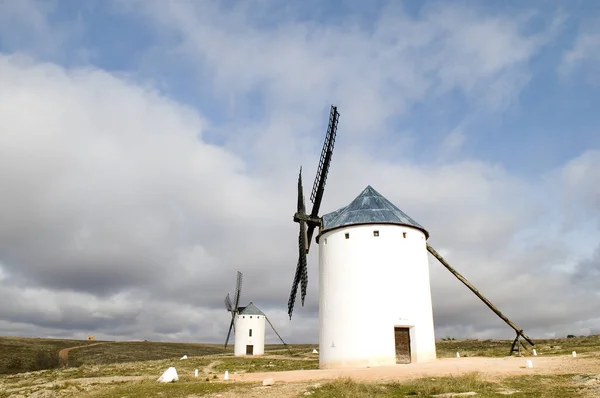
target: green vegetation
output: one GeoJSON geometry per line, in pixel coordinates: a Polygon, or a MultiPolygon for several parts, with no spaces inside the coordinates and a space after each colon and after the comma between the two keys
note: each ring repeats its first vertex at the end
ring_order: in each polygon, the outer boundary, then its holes
{"type": "Polygon", "coordinates": [[[318,358],[310,359],[293,359],[282,357],[281,359],[269,358],[255,358],[233,357],[229,357],[227,358],[223,358],[219,363],[214,366],[214,370],[218,372],[223,372],[227,370],[230,372],[244,372],[248,373],[259,372],[268,372],[281,371],[318,369],[318,358]]]}
{"type": "MultiPolygon", "coordinates": [[[[315,345],[297,345],[289,346],[292,356],[284,345],[268,345],[264,357],[232,357],[232,346],[225,351],[221,345],[149,342],[113,342],[14,338],[0,337],[0,368],[11,374],[0,375],[0,398],[19,396],[88,397],[92,398],[113,397],[131,398],[153,396],[188,397],[214,396],[225,391],[240,396],[247,394],[288,397],[309,395],[319,397],[428,397],[445,393],[476,392],[478,397],[545,397],[600,396],[600,375],[588,374],[526,375],[485,379],[477,373],[452,377],[430,377],[405,382],[360,383],[345,378],[320,384],[304,382],[286,384],[280,383],[263,391],[259,383],[223,382],[222,377],[225,369],[232,373],[244,373],[318,369],[318,354],[311,353],[315,345]],[[158,384],[155,379],[170,366],[176,366],[180,380],[176,383],[158,384]],[[57,368],[59,349],[82,346],[69,352],[69,367],[57,368]],[[195,368],[199,370],[199,378],[194,377],[195,368]],[[34,372],[17,374],[18,370],[34,372]],[[189,359],[179,360],[185,354],[189,359]],[[48,370],[33,371],[44,367],[48,370]]],[[[570,354],[572,350],[589,355],[578,358],[592,365],[600,364],[600,336],[546,340],[536,340],[536,348],[539,356],[570,354]]],[[[437,343],[438,357],[454,357],[457,350],[463,356],[481,356],[502,357],[507,355],[511,342],[495,340],[463,340],[446,339],[437,343]]]]}
{"type": "Polygon", "coordinates": [[[58,353],[61,349],[81,345],[95,343],[81,340],[64,340],[52,339],[30,338],[8,337],[0,337],[0,374],[8,374],[54,368],[58,367],[58,353]]]}
{"type": "Polygon", "coordinates": [[[142,341],[143,342],[112,342],[74,350],[69,353],[69,366],[94,365],[99,365],[163,359],[178,359],[184,355],[193,356],[202,356],[229,353],[230,350],[225,350],[222,345],[206,344],[178,343],[166,343],[142,341]]]}
{"type": "Polygon", "coordinates": [[[516,398],[530,397],[561,398],[579,396],[586,388],[572,375],[543,375],[510,377],[497,381],[485,381],[476,373],[464,375],[453,377],[424,378],[402,383],[360,383],[347,379],[340,379],[310,390],[312,397],[318,398],[325,397],[329,398],[364,397],[432,397],[438,394],[475,392],[477,397],[485,398],[510,396],[516,398]]]}
{"type": "MultiPolygon", "coordinates": [[[[512,341],[500,340],[464,340],[445,339],[436,342],[437,358],[444,358],[455,357],[457,351],[462,357],[482,356],[489,357],[501,357],[508,356],[511,347],[512,341]]],[[[600,351],[600,335],[593,336],[569,338],[533,340],[538,355],[561,355],[570,354],[573,350],[582,353],[600,351]]],[[[521,353],[526,356],[532,354],[523,348],[521,353]]]]}
{"type": "Polygon", "coordinates": [[[129,383],[114,387],[102,389],[86,395],[81,395],[81,397],[98,398],[111,398],[115,397],[132,398],[144,398],[154,396],[163,396],[171,398],[190,397],[199,397],[217,393],[232,389],[236,390],[258,385],[259,384],[235,383],[237,384],[220,383],[200,382],[180,379],[177,383],[157,383],[153,381],[145,381],[129,383]]]}

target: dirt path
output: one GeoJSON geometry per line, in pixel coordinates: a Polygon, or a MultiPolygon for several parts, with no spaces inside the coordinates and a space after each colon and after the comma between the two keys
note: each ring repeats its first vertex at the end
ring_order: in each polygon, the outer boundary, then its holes
{"type": "Polygon", "coordinates": [[[346,369],[332,369],[254,373],[230,374],[230,379],[238,381],[261,381],[267,378],[272,378],[277,382],[304,382],[349,377],[356,380],[381,381],[390,380],[406,380],[425,377],[457,375],[474,372],[479,372],[483,377],[494,378],[512,375],[541,374],[590,373],[600,373],[600,360],[595,357],[584,357],[558,356],[556,357],[532,357],[528,358],[533,362],[533,368],[528,369],[524,367],[526,359],[517,357],[491,358],[476,357],[439,359],[433,362],[407,365],[398,365],[382,367],[346,369]]]}
{"type": "Polygon", "coordinates": [[[214,367],[222,362],[221,360],[216,360],[214,361],[213,361],[203,368],[203,374],[208,375],[211,373],[214,367]]]}
{"type": "Polygon", "coordinates": [[[66,366],[68,362],[68,355],[70,351],[75,349],[89,347],[102,344],[107,344],[102,342],[100,343],[94,343],[90,344],[71,347],[60,350],[58,354],[60,367],[61,366],[66,366]]]}

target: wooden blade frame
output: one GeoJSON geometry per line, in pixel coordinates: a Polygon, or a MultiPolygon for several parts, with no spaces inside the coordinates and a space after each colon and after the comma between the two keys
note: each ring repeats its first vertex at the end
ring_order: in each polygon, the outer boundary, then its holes
{"type": "Polygon", "coordinates": [[[237,310],[239,306],[239,302],[241,293],[242,283],[243,274],[239,271],[237,271],[236,289],[234,299],[234,311],[238,311],[237,310]]]}
{"type": "Polygon", "coordinates": [[[317,226],[321,227],[321,220],[318,216],[333,151],[339,118],[337,107],[332,105],[330,112],[328,128],[321,154],[316,176],[311,195],[311,199],[313,206],[310,215],[307,215],[305,209],[301,176],[302,168],[300,170],[298,181],[298,202],[297,211],[294,217],[294,221],[300,223],[299,242],[299,259],[297,265],[292,288],[288,302],[288,314],[291,319],[299,282],[301,285],[301,293],[302,305],[304,305],[308,282],[306,255],[309,251],[314,231],[317,226]]]}
{"type": "MultiPolygon", "coordinates": [[[[331,107],[328,128],[321,155],[318,168],[311,195],[311,200],[313,206],[310,214],[311,218],[318,218],[318,215],[324,192],[325,185],[332,157],[339,120],[339,114],[336,106],[332,105],[331,107]]],[[[315,227],[316,226],[309,223],[307,233],[307,252],[309,251],[315,227]]]]}
{"type": "Polygon", "coordinates": [[[226,340],[224,347],[226,349],[227,347],[229,338],[231,334],[232,328],[234,328],[234,316],[232,318],[229,329],[226,340]]]}
{"type": "Polygon", "coordinates": [[[231,299],[229,293],[226,296],[225,300],[224,300],[226,308],[229,311],[233,311],[233,307],[231,299]]]}

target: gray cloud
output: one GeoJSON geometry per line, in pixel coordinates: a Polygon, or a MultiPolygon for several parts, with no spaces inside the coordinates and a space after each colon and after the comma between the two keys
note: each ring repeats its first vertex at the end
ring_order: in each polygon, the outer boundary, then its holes
{"type": "MultiPolygon", "coordinates": [[[[597,291],[589,282],[598,271],[597,226],[588,227],[589,214],[597,214],[597,188],[588,182],[597,179],[598,152],[583,154],[541,180],[525,180],[483,160],[465,159],[414,164],[402,157],[402,147],[392,161],[361,147],[367,133],[389,134],[384,122],[415,104],[457,89],[474,101],[489,87],[502,87],[472,109],[495,113],[514,100],[529,78],[528,60],[553,35],[555,24],[532,36],[521,33],[525,20],[503,15],[481,19],[477,11],[462,13],[439,5],[427,8],[419,19],[396,13],[403,23],[383,18],[373,32],[332,28],[310,34],[310,27],[295,23],[275,38],[243,19],[243,9],[229,15],[188,8],[183,2],[166,10],[142,9],[166,30],[181,33],[175,51],[193,63],[206,61],[214,76],[216,101],[229,93],[238,101],[254,90],[262,90],[274,110],[259,121],[220,127],[226,142],[220,147],[205,138],[214,126],[195,110],[130,79],[93,68],[68,70],[19,55],[0,55],[0,187],[0,333],[80,338],[92,332],[99,338],[222,342],[230,319],[221,301],[234,288],[236,269],[246,273],[241,303],[254,302],[269,315],[283,336],[294,343],[317,340],[317,255],[312,251],[309,260],[309,293],[305,308],[297,307],[292,323],[287,320],[286,305],[296,260],[296,225],[292,224],[297,166],[305,164],[305,190],[310,188],[324,130],[321,103],[334,96],[343,112],[339,138],[322,209],[327,212],[347,204],[369,183],[428,229],[432,244],[463,274],[532,336],[561,335],[577,330],[599,330],[597,291]],[[592,230],[584,251],[577,238],[583,224],[592,230]],[[563,239],[568,219],[576,238],[563,239]],[[472,57],[475,61],[467,74],[459,66],[472,57]],[[228,31],[217,29],[219,25],[234,26],[228,31]]],[[[439,264],[430,259],[437,336],[512,337],[512,332],[439,264]]]]}

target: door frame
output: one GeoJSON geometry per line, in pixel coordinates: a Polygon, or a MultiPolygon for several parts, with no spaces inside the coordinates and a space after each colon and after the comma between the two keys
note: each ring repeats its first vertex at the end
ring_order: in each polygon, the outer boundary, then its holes
{"type": "MultiPolygon", "coordinates": [[[[414,326],[410,325],[394,325],[394,332],[393,336],[394,346],[394,356],[397,361],[396,342],[396,329],[408,329],[408,352],[409,360],[408,364],[413,363],[413,358],[414,330],[414,326]]],[[[395,364],[399,364],[398,362],[395,364]]]]}

